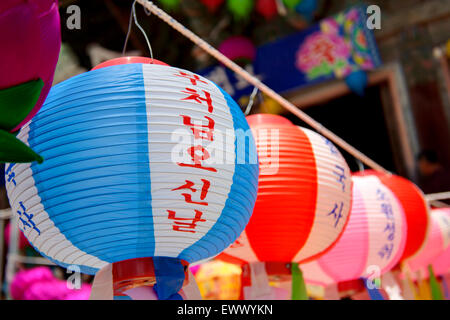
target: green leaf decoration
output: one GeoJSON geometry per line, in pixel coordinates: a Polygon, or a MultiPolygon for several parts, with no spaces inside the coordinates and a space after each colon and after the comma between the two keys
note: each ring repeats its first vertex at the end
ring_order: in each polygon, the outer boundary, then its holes
{"type": "Polygon", "coordinates": [[[428,268],[429,274],[429,278],[431,290],[432,298],[434,300],[444,300],[443,294],[439,283],[436,277],[435,276],[432,266],[433,265],[429,265],[428,268]]]}
{"type": "Polygon", "coordinates": [[[254,5],[254,0],[227,0],[227,6],[228,8],[231,12],[236,20],[241,20],[245,19],[249,17],[253,9],[254,5]]]}
{"type": "Polygon", "coordinates": [[[283,0],[283,2],[287,8],[292,9],[290,10],[294,10],[296,6],[300,4],[302,0],[283,0]]]}
{"type": "Polygon", "coordinates": [[[43,158],[24,143],[18,139],[12,134],[3,130],[0,130],[0,163],[25,163],[37,161],[39,163],[43,163],[43,158]]]}
{"type": "Polygon", "coordinates": [[[159,1],[165,9],[170,11],[174,10],[178,8],[180,4],[180,0],[159,0],[159,1]]]}
{"type": "Polygon", "coordinates": [[[299,267],[298,263],[292,263],[291,267],[292,279],[292,300],[308,300],[307,290],[306,289],[306,285],[304,281],[303,274],[299,267]]]}
{"type": "Polygon", "coordinates": [[[38,100],[42,90],[44,83],[41,79],[37,79],[20,84],[15,86],[0,90],[0,129],[10,131],[26,118],[27,115],[32,111],[38,100]]]}

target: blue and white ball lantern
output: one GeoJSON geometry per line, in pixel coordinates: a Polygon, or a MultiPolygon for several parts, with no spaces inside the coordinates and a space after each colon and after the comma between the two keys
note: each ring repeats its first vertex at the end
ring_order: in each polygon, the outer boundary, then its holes
{"type": "Polygon", "coordinates": [[[11,205],[19,220],[19,227],[33,246],[45,257],[63,267],[76,266],[84,273],[93,274],[109,264],[140,258],[153,258],[158,298],[167,299],[179,291],[185,279],[183,265],[217,255],[235,241],[249,221],[256,198],[258,181],[258,166],[255,144],[244,115],[231,97],[211,81],[190,72],[165,65],[135,63],[105,67],[76,76],[53,87],[43,107],[30,123],[22,128],[17,137],[44,157],[44,163],[6,164],[6,185],[11,205]],[[246,143],[239,143],[241,134],[246,135],[246,143]]]}

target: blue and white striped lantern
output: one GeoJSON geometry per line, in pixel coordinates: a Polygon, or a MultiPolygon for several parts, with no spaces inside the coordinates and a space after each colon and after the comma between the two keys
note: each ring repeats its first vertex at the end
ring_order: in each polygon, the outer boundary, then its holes
{"type": "Polygon", "coordinates": [[[241,234],[251,215],[256,198],[258,181],[258,166],[254,141],[243,113],[230,96],[212,82],[191,72],[168,66],[152,64],[125,64],[95,70],[76,76],[53,87],[44,106],[31,122],[22,128],[17,137],[43,156],[45,160],[42,164],[7,164],[5,169],[8,194],[13,211],[18,215],[20,228],[33,246],[44,256],[63,267],[78,266],[83,273],[93,274],[108,264],[124,260],[147,257],[165,257],[178,259],[190,263],[216,255],[232,243],[241,234]],[[247,133],[247,143],[241,146],[236,136],[247,133]]]}

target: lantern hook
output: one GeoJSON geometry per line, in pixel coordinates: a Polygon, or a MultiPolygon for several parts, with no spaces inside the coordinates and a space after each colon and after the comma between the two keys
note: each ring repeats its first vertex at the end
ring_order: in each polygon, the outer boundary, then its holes
{"type": "Polygon", "coordinates": [[[244,113],[246,117],[249,114],[253,106],[255,98],[258,92],[258,88],[256,87],[254,87],[254,88],[251,95],[250,94],[249,102],[246,109],[244,113]]]}
{"type": "MultiPolygon", "coordinates": [[[[132,5],[130,16],[128,29],[124,45],[122,52],[122,55],[125,55],[125,53],[128,41],[131,31],[131,30],[133,19],[135,24],[139,29],[142,33],[146,41],[147,45],[149,49],[151,59],[153,64],[153,53],[151,45],[146,33],[139,23],[137,19],[136,12],[135,8],[136,0],[135,0],[132,5]]],[[[148,15],[151,14],[147,9],[145,13],[148,15]]]]}

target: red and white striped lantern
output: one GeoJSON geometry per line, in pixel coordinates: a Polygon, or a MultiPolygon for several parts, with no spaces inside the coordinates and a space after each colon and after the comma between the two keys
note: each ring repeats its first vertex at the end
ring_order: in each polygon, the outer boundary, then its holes
{"type": "Polygon", "coordinates": [[[335,146],[324,137],[310,130],[293,125],[290,121],[280,116],[261,114],[246,117],[256,141],[260,166],[258,193],[254,210],[248,225],[238,240],[225,251],[220,258],[237,263],[270,262],[302,262],[316,258],[327,251],[339,238],[347,222],[350,210],[352,182],[349,168],[344,159],[335,146]]]}

